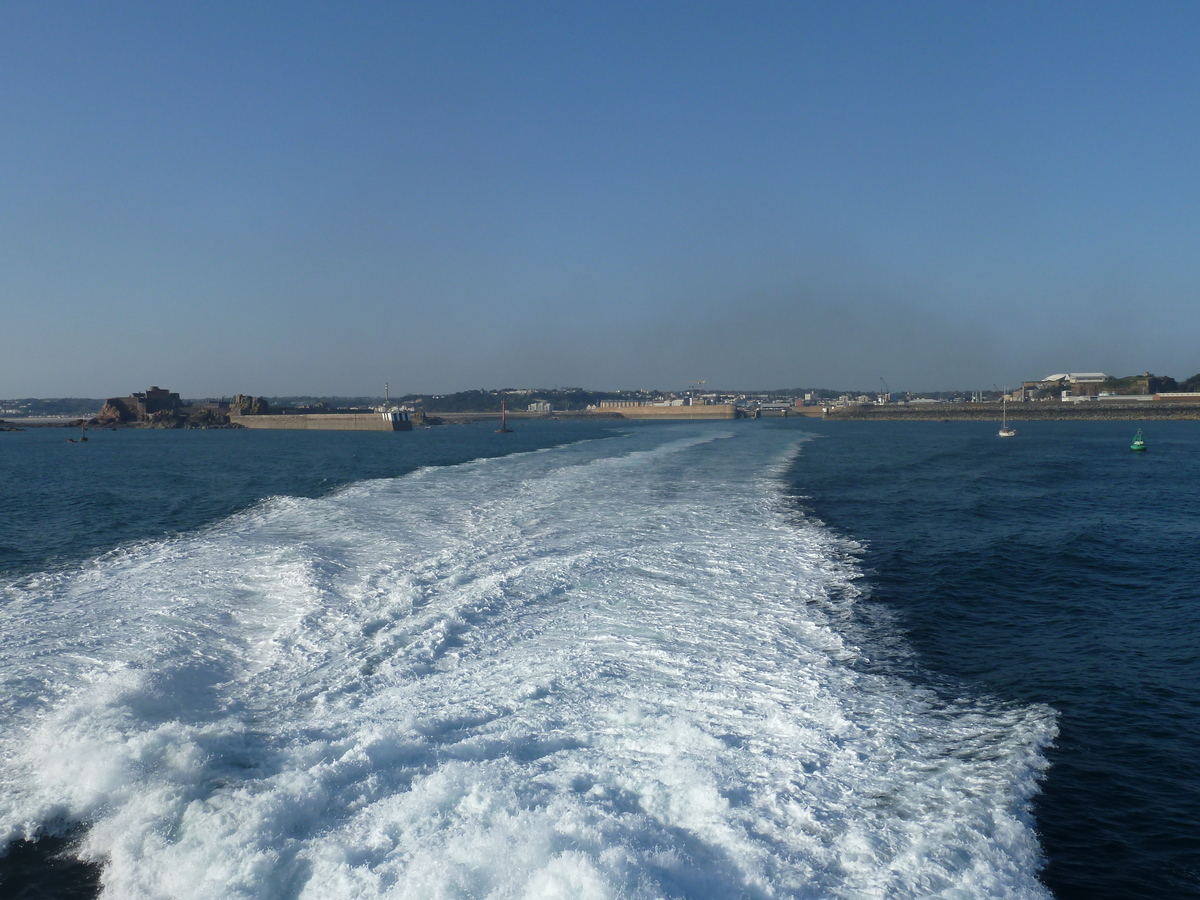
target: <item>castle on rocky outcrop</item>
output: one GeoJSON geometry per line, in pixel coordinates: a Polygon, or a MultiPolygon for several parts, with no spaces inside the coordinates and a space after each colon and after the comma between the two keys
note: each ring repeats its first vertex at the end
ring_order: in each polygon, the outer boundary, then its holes
{"type": "Polygon", "coordinates": [[[132,394],[126,397],[108,398],[99,413],[89,424],[100,426],[133,425],[174,428],[183,427],[228,427],[230,402],[215,400],[189,403],[185,404],[178,393],[152,386],[149,390],[132,394]]]}
{"type": "Polygon", "coordinates": [[[184,405],[178,393],[152,386],[145,392],[133,393],[126,397],[108,398],[98,418],[115,419],[121,422],[146,421],[156,413],[167,411],[173,412],[182,409],[184,405]]]}

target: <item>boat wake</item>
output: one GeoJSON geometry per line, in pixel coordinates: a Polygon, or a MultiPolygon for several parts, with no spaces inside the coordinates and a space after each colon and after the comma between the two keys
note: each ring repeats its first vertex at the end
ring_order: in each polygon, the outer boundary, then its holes
{"type": "Polygon", "coordinates": [[[2,586],[0,620],[9,653],[0,668],[4,684],[0,840],[85,827],[80,854],[102,865],[104,897],[583,897],[1048,897],[1036,878],[1040,856],[1028,809],[1055,726],[1051,711],[967,698],[949,704],[901,679],[871,671],[838,623],[853,611],[858,572],[841,539],[785,507],[777,477],[802,452],[797,431],[704,425],[634,429],[626,436],[361,483],[319,500],[275,498],[206,530],[167,541],[123,548],[75,571],[29,577],[2,586]]]}

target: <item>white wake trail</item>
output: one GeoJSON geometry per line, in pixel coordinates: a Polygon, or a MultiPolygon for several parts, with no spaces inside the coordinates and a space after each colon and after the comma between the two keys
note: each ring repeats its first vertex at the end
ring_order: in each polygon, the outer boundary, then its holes
{"type": "Polygon", "coordinates": [[[9,838],[69,821],[88,825],[85,852],[105,865],[105,897],[473,897],[1048,897],[1036,879],[1039,853],[1027,808],[1055,725],[1047,709],[964,702],[949,706],[903,680],[866,673],[830,611],[853,602],[856,572],[836,537],[786,509],[776,479],[798,450],[794,431],[739,428],[732,424],[633,429],[629,436],[362,483],[320,500],[276,499],[197,534],[103,559],[84,571],[10,587],[0,623],[18,648],[2,675],[19,692],[5,736],[0,834],[9,838]]]}

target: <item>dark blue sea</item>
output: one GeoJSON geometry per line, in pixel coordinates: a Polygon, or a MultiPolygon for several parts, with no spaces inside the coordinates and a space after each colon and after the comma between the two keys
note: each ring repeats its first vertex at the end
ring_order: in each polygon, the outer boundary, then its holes
{"type": "Polygon", "coordinates": [[[1200,554],[1200,422],[1146,424],[1147,453],[1127,449],[1137,423],[1022,423],[1018,437],[1001,441],[992,423],[831,423],[795,419],[700,423],[528,422],[504,436],[485,423],[388,434],[228,431],[100,431],[76,445],[58,428],[0,435],[0,894],[5,897],[918,898],[1200,898],[1200,554]]]}

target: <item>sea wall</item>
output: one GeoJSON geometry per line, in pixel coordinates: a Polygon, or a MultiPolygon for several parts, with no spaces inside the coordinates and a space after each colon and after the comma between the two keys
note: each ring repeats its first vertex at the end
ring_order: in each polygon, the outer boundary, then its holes
{"type": "Polygon", "coordinates": [[[413,424],[406,418],[389,417],[386,413],[367,413],[287,414],[247,415],[230,414],[230,421],[248,428],[265,429],[317,430],[383,431],[411,430],[413,424]]]}
{"type": "Polygon", "coordinates": [[[738,417],[734,404],[721,404],[686,406],[631,406],[609,407],[602,404],[599,413],[615,413],[626,419],[690,420],[703,419],[732,419],[738,417]]]}

